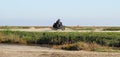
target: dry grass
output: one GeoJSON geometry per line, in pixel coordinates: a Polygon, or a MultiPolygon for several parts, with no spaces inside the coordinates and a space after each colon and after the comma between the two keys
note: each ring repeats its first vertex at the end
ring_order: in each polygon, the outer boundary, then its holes
{"type": "Polygon", "coordinates": [[[23,38],[19,38],[19,36],[17,35],[12,34],[8,35],[4,35],[3,33],[0,33],[0,43],[7,43],[20,44],[27,44],[27,43],[23,38]]]}
{"type": "Polygon", "coordinates": [[[97,49],[99,49],[97,48],[102,46],[95,44],[97,43],[89,43],[81,42],[77,42],[79,43],[70,44],[58,45],[53,46],[53,48],[58,49],[73,50],[82,50],[91,51],[95,51],[97,49]]]}

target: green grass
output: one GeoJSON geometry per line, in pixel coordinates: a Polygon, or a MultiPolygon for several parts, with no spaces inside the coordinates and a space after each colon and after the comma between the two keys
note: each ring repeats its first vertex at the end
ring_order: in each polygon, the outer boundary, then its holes
{"type": "MultiPolygon", "coordinates": [[[[81,46],[82,44],[77,45],[82,49],[84,49],[84,47],[87,48],[85,47],[89,48],[90,46],[92,47],[91,43],[94,43],[93,46],[93,48],[95,43],[95,46],[97,45],[101,46],[114,47],[118,49],[116,50],[120,50],[119,47],[120,49],[120,32],[30,32],[14,31],[7,30],[5,31],[0,31],[0,43],[11,43],[26,44],[44,44],[53,45],[57,45],[61,46],[59,45],[64,45],[68,44],[67,49],[68,47],[68,51],[69,50],[68,46],[69,47],[75,48],[76,44],[76,43],[83,42],[83,48],[81,48],[81,46]],[[89,46],[84,46],[84,45],[88,45],[89,46]],[[84,44],[85,43],[87,44],[84,44]]],[[[95,49],[99,51],[100,50],[102,49],[95,49]]],[[[67,48],[62,48],[65,49],[67,48]]]]}

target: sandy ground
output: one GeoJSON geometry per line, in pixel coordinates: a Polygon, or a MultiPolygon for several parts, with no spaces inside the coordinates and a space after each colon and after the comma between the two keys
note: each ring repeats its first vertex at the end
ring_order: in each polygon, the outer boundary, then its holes
{"type": "Polygon", "coordinates": [[[114,52],[97,52],[83,51],[71,51],[59,50],[45,47],[37,46],[32,46],[18,45],[4,44],[0,44],[0,57],[120,57],[120,53],[114,52]]]}

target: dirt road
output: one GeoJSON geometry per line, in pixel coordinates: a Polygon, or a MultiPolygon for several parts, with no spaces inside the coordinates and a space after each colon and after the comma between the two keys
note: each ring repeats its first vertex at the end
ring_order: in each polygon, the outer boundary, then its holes
{"type": "MultiPolygon", "coordinates": [[[[64,30],[53,30],[50,28],[41,28],[39,29],[31,28],[29,29],[10,29],[8,30],[15,31],[21,31],[34,32],[120,32],[120,31],[104,31],[100,29],[92,30],[73,30],[69,28],[67,28],[64,30]]],[[[5,29],[0,29],[0,31],[7,30],[5,29]]]]}
{"type": "Polygon", "coordinates": [[[120,53],[114,52],[97,52],[83,51],[70,51],[58,50],[50,48],[38,46],[30,46],[18,45],[0,44],[0,57],[120,57],[120,53]]]}

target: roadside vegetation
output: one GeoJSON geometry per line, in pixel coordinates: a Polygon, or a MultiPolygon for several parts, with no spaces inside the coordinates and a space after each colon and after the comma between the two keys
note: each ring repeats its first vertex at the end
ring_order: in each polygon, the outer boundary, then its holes
{"type": "Polygon", "coordinates": [[[120,27],[112,27],[108,28],[105,28],[102,30],[107,31],[120,31],[120,27]]]}
{"type": "Polygon", "coordinates": [[[22,44],[27,44],[25,45],[34,44],[39,44],[39,45],[43,44],[48,45],[52,45],[52,47],[57,49],[72,50],[81,50],[96,51],[120,51],[120,32],[29,32],[17,31],[13,31],[7,30],[5,31],[0,31],[0,43],[7,43],[22,44]]]}

